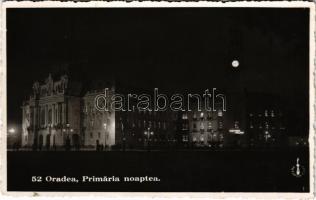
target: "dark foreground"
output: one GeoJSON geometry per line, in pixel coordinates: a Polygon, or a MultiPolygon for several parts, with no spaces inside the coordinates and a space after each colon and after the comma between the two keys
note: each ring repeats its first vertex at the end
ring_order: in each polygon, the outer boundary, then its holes
{"type": "Polygon", "coordinates": [[[116,151],[108,152],[8,152],[8,183],[8,191],[126,191],[134,192],[138,191],[145,192],[157,191],[180,192],[217,192],[221,191],[230,192],[308,192],[309,185],[308,150],[293,150],[265,151],[172,151],[141,152],[137,151],[123,152],[116,151]],[[43,181],[40,183],[32,182],[32,176],[42,176],[43,180],[46,176],[59,177],[66,176],[73,177],[77,177],[80,183],[50,182],[43,181]],[[120,178],[121,182],[81,182],[82,176],[105,176],[110,177],[114,176],[120,178]],[[123,182],[124,177],[145,177],[143,176],[158,177],[161,182],[123,182]],[[301,166],[305,167],[305,171],[303,177],[296,177],[292,175],[291,168],[295,166],[297,157],[299,157],[301,166]]]}

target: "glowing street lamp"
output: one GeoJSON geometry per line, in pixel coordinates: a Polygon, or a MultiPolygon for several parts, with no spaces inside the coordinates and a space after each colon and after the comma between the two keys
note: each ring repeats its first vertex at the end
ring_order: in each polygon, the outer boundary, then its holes
{"type": "Polygon", "coordinates": [[[13,134],[17,131],[13,128],[10,128],[8,131],[9,133],[13,134]]]}
{"type": "Polygon", "coordinates": [[[147,137],[147,141],[148,145],[147,143],[148,149],[149,151],[150,147],[150,136],[153,136],[154,134],[154,132],[152,131],[150,131],[150,126],[149,128],[148,126],[147,131],[144,131],[144,135],[148,136],[147,137]]]}

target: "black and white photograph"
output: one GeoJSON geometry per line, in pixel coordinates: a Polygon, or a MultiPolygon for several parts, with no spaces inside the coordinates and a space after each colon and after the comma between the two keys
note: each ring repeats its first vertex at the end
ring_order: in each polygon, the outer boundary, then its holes
{"type": "Polygon", "coordinates": [[[39,4],[35,3],[16,7],[9,3],[3,7],[2,43],[4,60],[1,65],[3,92],[1,98],[5,102],[6,112],[2,136],[6,142],[2,143],[5,160],[1,161],[5,168],[5,191],[9,193],[22,192],[52,192],[57,193],[77,192],[160,193],[167,192],[176,193],[231,194],[235,193],[256,194],[294,194],[298,197],[312,197],[314,190],[314,156],[313,126],[314,122],[314,34],[315,8],[313,3],[251,3],[247,4],[229,3],[140,3],[105,3],[98,6],[86,4],[39,4]]]}

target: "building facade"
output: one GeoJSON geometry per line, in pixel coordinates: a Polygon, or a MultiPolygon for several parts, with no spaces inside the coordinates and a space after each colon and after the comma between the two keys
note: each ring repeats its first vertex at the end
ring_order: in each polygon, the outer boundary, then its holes
{"type": "Polygon", "coordinates": [[[78,97],[80,90],[80,84],[72,83],[68,82],[68,76],[66,75],[61,76],[59,80],[54,81],[50,74],[43,84],[36,82],[33,85],[33,93],[29,98],[29,99],[23,102],[22,111],[23,115],[22,124],[22,146],[32,147],[37,149],[47,148],[47,149],[65,145],[68,143],[77,147],[80,145],[80,97],[78,97]]]}
{"type": "MultiPolygon", "coordinates": [[[[214,108],[208,110],[194,106],[188,111],[158,111],[133,109],[128,111],[100,110],[96,108],[96,96],[105,95],[108,99],[104,102],[107,108],[114,102],[112,98],[117,91],[113,84],[103,86],[98,90],[93,87],[83,90],[80,83],[69,80],[67,74],[53,78],[50,74],[43,83],[35,82],[33,86],[33,92],[27,100],[22,103],[22,147],[31,147],[35,149],[41,149],[72,148],[77,149],[81,148],[100,149],[132,149],[182,147],[212,147],[275,146],[287,141],[285,132],[287,127],[282,106],[282,102],[270,95],[259,95],[247,93],[229,94],[227,107],[220,101],[214,104],[214,108]],[[104,87],[109,88],[105,91],[104,87]]],[[[125,94],[128,90],[119,87],[118,94],[125,94]]]]}
{"type": "MultiPolygon", "coordinates": [[[[81,130],[81,134],[82,146],[94,148],[98,146],[110,147],[115,144],[115,112],[105,111],[106,110],[101,111],[96,109],[95,104],[95,99],[97,95],[103,95],[106,90],[92,90],[86,92],[82,98],[81,115],[82,123],[81,130]]],[[[114,87],[112,87],[111,90],[107,90],[107,96],[111,96],[115,91],[114,87]]],[[[110,101],[107,103],[111,103],[110,101]]]]}

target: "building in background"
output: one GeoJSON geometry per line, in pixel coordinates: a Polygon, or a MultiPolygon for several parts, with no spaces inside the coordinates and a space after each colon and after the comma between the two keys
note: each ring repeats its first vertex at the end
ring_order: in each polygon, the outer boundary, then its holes
{"type": "Polygon", "coordinates": [[[246,93],[247,99],[247,114],[246,131],[248,132],[250,141],[250,146],[263,147],[277,147],[275,146],[281,147],[286,145],[289,131],[288,128],[288,120],[285,116],[289,116],[285,111],[285,103],[282,99],[274,95],[268,94],[246,93]]]}
{"type": "Polygon", "coordinates": [[[194,108],[190,111],[183,112],[180,120],[182,121],[180,127],[180,131],[182,131],[182,142],[184,146],[203,147],[223,147],[224,138],[227,130],[225,126],[225,111],[223,111],[223,106],[220,104],[216,104],[216,107],[209,111],[204,108],[200,109],[194,108]]]}
{"type": "Polygon", "coordinates": [[[126,94],[132,91],[137,94],[150,94],[150,91],[139,89],[135,92],[135,88],[127,88],[110,83],[99,82],[83,89],[81,83],[69,80],[67,75],[56,77],[49,75],[43,83],[37,82],[33,83],[33,94],[22,104],[22,124],[21,143],[22,147],[31,147],[38,149],[74,148],[107,149],[113,148],[126,149],[162,148],[215,147],[238,148],[243,147],[278,147],[293,144],[298,140],[301,145],[307,142],[300,139],[288,140],[288,119],[284,116],[290,116],[283,110],[289,110],[279,97],[269,94],[258,94],[245,91],[240,92],[232,91],[226,93],[226,107],[222,101],[218,101],[211,110],[206,110],[205,106],[198,107],[193,104],[188,111],[155,111],[134,109],[137,102],[130,102],[133,107],[133,111],[125,111],[97,110],[95,106],[95,99],[97,95],[104,94],[104,88],[109,88],[106,92],[107,99],[106,103],[108,108],[114,94],[126,94]]]}

